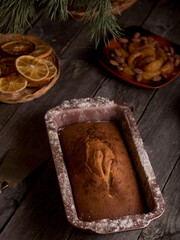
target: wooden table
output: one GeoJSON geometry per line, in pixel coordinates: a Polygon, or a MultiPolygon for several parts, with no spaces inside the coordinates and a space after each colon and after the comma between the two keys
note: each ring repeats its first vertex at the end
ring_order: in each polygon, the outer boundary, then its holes
{"type": "MultiPolygon", "coordinates": [[[[180,77],[170,84],[158,90],[145,89],[133,86],[114,77],[102,68],[97,62],[94,55],[94,44],[89,41],[88,28],[86,24],[71,19],[66,22],[51,22],[41,16],[34,24],[33,29],[28,29],[27,34],[35,35],[53,46],[61,61],[61,76],[53,88],[40,98],[33,101],[21,104],[11,104],[0,103],[0,162],[9,149],[16,149],[28,154],[33,153],[36,157],[41,156],[44,160],[44,164],[21,182],[13,189],[6,189],[0,196],[0,227],[1,231],[0,240],[46,240],[66,239],[70,240],[93,239],[129,240],[142,239],[171,239],[176,240],[180,239],[180,180],[179,176],[180,168],[180,96],[179,92],[180,86],[180,77]],[[87,233],[74,228],[67,222],[60,194],[44,121],[44,116],[47,110],[67,99],[89,97],[100,96],[123,101],[133,108],[133,113],[150,159],[153,168],[161,189],[166,205],[166,210],[162,217],[154,221],[146,229],[108,235],[99,235],[87,233]]],[[[178,0],[169,1],[165,0],[157,1],[141,0],[117,18],[122,27],[134,25],[141,26],[180,45],[180,5],[178,0]]]]}

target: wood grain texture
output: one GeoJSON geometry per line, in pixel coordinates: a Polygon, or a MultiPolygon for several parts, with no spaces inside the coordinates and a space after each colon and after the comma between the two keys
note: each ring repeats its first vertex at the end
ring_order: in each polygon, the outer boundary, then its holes
{"type": "Polygon", "coordinates": [[[19,104],[13,105],[9,105],[8,103],[8,105],[4,103],[0,103],[1,114],[0,119],[0,131],[2,127],[3,129],[3,127],[8,121],[14,113],[18,108],[21,105],[19,104]]]}
{"type": "Polygon", "coordinates": [[[123,28],[130,26],[142,26],[143,24],[143,23],[148,16],[151,11],[155,6],[157,2],[158,1],[154,1],[140,0],[134,5],[130,8],[128,9],[119,16],[118,17],[118,21],[119,25],[123,28]]]}
{"type": "Polygon", "coordinates": [[[96,96],[110,97],[108,98],[122,101],[128,104],[133,110],[133,114],[135,118],[136,121],[138,121],[143,112],[154,93],[154,90],[146,89],[141,88],[133,86],[132,85],[122,81],[121,79],[111,78],[112,79],[107,78],[102,84],[100,88],[96,93],[96,96]]]}
{"type": "Polygon", "coordinates": [[[45,171],[43,175],[38,181],[31,191],[24,200],[23,202],[16,212],[15,216],[2,233],[0,237],[1,240],[5,240],[9,239],[14,240],[21,238],[23,240],[36,240],[41,239],[45,240],[54,239],[56,240],[61,239],[66,239],[69,234],[71,227],[66,220],[63,206],[60,194],[55,171],[52,159],[47,166],[45,171]]]}
{"type": "MultiPolygon", "coordinates": [[[[162,189],[167,205],[167,214],[142,231],[134,231],[109,235],[98,235],[86,233],[77,229],[72,229],[66,219],[53,164],[51,159],[47,167],[37,171],[35,175],[30,176],[13,191],[9,189],[0,196],[0,226],[2,230],[0,240],[30,240],[69,239],[73,240],[104,239],[119,240],[126,239],[131,240],[140,239],[153,239],[154,235],[158,239],[179,239],[179,209],[178,205],[180,188],[175,183],[179,184],[178,179],[179,163],[173,168],[180,155],[180,118],[179,107],[180,103],[179,92],[179,78],[169,85],[156,91],[132,86],[113,77],[97,64],[94,54],[94,45],[88,37],[88,28],[81,22],[77,22],[71,19],[65,23],[55,21],[51,22],[41,17],[28,33],[36,36],[49,43],[53,46],[61,60],[61,76],[53,88],[46,94],[40,98],[28,103],[10,106],[4,104],[0,104],[2,111],[0,117],[0,140],[1,144],[0,161],[9,148],[17,148],[25,152],[41,153],[45,160],[49,159],[51,155],[44,120],[44,115],[47,110],[67,99],[96,96],[102,96],[117,100],[124,101],[134,108],[133,112],[156,175],[162,189]],[[153,228],[157,228],[157,232],[152,236],[153,228]],[[174,191],[178,192],[177,197],[174,191]]],[[[146,29],[151,30],[180,44],[178,36],[179,28],[179,16],[175,6],[178,6],[178,1],[171,1],[165,0],[157,1],[141,0],[123,14],[118,20],[123,27],[134,25],[143,25],[146,29]]]]}
{"type": "Polygon", "coordinates": [[[138,124],[139,130],[141,134],[153,167],[159,183],[161,187],[163,187],[168,178],[169,175],[174,166],[175,163],[180,155],[180,114],[179,110],[180,102],[179,90],[180,86],[180,82],[177,78],[176,81],[172,84],[163,88],[159,91],[155,95],[146,109],[141,119],[138,124]]]}
{"type": "Polygon", "coordinates": [[[180,37],[179,39],[180,33],[180,27],[179,29],[180,21],[180,14],[179,16],[180,10],[180,2],[177,0],[168,1],[166,0],[162,0],[157,2],[156,6],[153,10],[149,17],[147,19],[144,25],[145,28],[153,32],[162,36],[175,43],[180,44],[180,37]]]}
{"type": "Polygon", "coordinates": [[[163,194],[166,205],[166,209],[165,212],[162,217],[155,221],[151,223],[149,227],[143,230],[139,239],[140,240],[152,240],[157,239],[170,240],[168,239],[176,240],[180,239],[180,209],[179,205],[180,201],[180,180],[179,176],[180,168],[180,159],[179,159],[164,189],[163,190],[163,194]]]}
{"type": "Polygon", "coordinates": [[[14,189],[6,188],[0,196],[0,233],[2,232],[6,225],[8,220],[11,218],[20,205],[24,198],[28,193],[31,189],[32,187],[37,181],[40,175],[42,175],[47,164],[46,165],[46,161],[42,166],[38,168],[31,174],[26,178],[19,183],[14,189]]]}
{"type": "Polygon", "coordinates": [[[67,21],[61,21],[55,20],[57,21],[51,21],[45,17],[41,17],[34,25],[32,29],[31,27],[27,32],[28,35],[31,35],[36,36],[42,40],[48,43],[55,49],[58,56],[59,56],[62,51],[68,47],[71,42],[75,39],[83,27],[85,27],[83,22],[70,19],[67,21]]]}

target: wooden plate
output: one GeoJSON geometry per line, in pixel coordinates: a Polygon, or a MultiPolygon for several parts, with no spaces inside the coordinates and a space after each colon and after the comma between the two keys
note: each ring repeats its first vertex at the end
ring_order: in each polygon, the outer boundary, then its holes
{"type": "MultiPolygon", "coordinates": [[[[98,60],[102,66],[115,76],[124,81],[139,87],[148,88],[154,89],[163,87],[172,82],[179,75],[180,71],[180,65],[174,69],[173,73],[167,76],[169,77],[160,82],[156,82],[149,84],[138,82],[131,76],[121,71],[119,71],[109,63],[110,55],[111,51],[115,48],[119,48],[120,46],[120,42],[115,40],[111,37],[109,41],[105,46],[102,42],[98,47],[97,52],[97,56],[98,60]]],[[[166,39],[159,36],[139,27],[132,26],[125,29],[125,35],[126,37],[131,39],[133,35],[135,32],[139,32],[144,36],[150,36],[154,38],[154,39],[158,41],[160,47],[168,46],[168,47],[172,46],[177,54],[180,54],[180,46],[171,42],[166,39]]]]}
{"type": "MultiPolygon", "coordinates": [[[[49,83],[43,86],[39,87],[35,87],[31,88],[32,87],[27,87],[23,90],[19,92],[10,94],[5,94],[0,92],[0,101],[6,103],[11,103],[11,104],[15,103],[19,103],[31,101],[34,99],[38,98],[43,95],[50,89],[53,87],[60,75],[60,60],[53,49],[51,54],[48,56],[44,58],[53,62],[57,69],[57,73],[56,74],[49,83]]],[[[0,34],[0,45],[13,39],[17,40],[21,38],[22,40],[22,36],[11,34],[4,35],[0,34]]],[[[52,48],[50,45],[33,36],[25,35],[23,38],[31,41],[35,43],[42,43],[51,47],[52,48]]]]}

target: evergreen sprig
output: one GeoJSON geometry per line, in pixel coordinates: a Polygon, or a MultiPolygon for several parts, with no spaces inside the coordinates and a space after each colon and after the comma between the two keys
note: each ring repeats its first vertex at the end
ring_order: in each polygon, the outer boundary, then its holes
{"type": "Polygon", "coordinates": [[[112,13],[112,0],[75,0],[4,0],[0,0],[0,33],[18,33],[23,34],[26,28],[30,26],[30,21],[36,19],[36,7],[39,7],[46,16],[50,17],[51,20],[58,19],[63,20],[67,20],[69,12],[68,10],[68,6],[74,6],[72,7],[77,10],[83,9],[87,16],[86,22],[88,22],[90,27],[90,37],[95,40],[96,47],[101,39],[102,38],[106,41],[109,33],[115,38],[121,36],[121,29],[117,23],[116,18],[112,13]]]}
{"type": "Polygon", "coordinates": [[[112,14],[112,8],[113,8],[111,0],[104,0],[102,5],[102,1],[98,1],[92,0],[90,5],[88,5],[87,12],[91,13],[88,17],[86,21],[88,21],[89,22],[91,39],[95,39],[96,48],[102,37],[105,43],[108,39],[108,34],[112,35],[112,37],[117,38],[121,35],[121,28],[117,23],[116,17],[112,14]]]}
{"type": "Polygon", "coordinates": [[[66,0],[41,0],[43,1],[39,1],[41,6],[44,6],[45,10],[45,13],[52,19],[50,20],[55,20],[57,18],[61,20],[65,20],[64,21],[68,18],[68,2],[70,1],[66,0]]]}
{"type": "Polygon", "coordinates": [[[23,34],[26,27],[31,25],[30,24],[30,20],[35,18],[36,17],[34,4],[35,0],[5,0],[7,1],[1,0],[0,3],[0,32],[3,33],[18,33],[23,34]]]}

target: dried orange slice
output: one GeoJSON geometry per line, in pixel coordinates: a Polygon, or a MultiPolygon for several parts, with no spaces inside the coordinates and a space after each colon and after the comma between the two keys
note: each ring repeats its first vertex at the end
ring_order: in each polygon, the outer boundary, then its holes
{"type": "Polygon", "coordinates": [[[57,73],[57,69],[55,65],[50,61],[45,59],[41,59],[40,61],[46,64],[49,70],[49,73],[47,77],[49,79],[53,78],[56,74],[57,73]]]}
{"type": "Polygon", "coordinates": [[[46,64],[40,61],[32,56],[26,55],[23,56],[21,56],[16,59],[16,65],[17,71],[25,77],[28,78],[29,81],[40,81],[48,77],[49,72],[48,68],[46,64]]]}
{"type": "Polygon", "coordinates": [[[9,54],[14,55],[23,55],[28,54],[32,52],[34,48],[34,43],[31,42],[27,40],[19,40],[15,41],[11,41],[2,45],[1,48],[3,51],[9,54]]]}
{"type": "Polygon", "coordinates": [[[48,76],[44,79],[40,81],[35,81],[31,82],[33,81],[28,82],[28,87],[38,87],[46,84],[49,83],[50,80],[56,75],[57,71],[57,69],[55,65],[50,61],[45,59],[41,59],[40,61],[46,64],[49,70],[49,72],[48,76]]]}
{"type": "Polygon", "coordinates": [[[45,85],[49,83],[50,80],[48,79],[43,79],[45,80],[37,81],[28,81],[27,87],[34,87],[32,88],[36,87],[40,87],[45,85]]]}
{"type": "Polygon", "coordinates": [[[11,73],[17,72],[16,68],[15,63],[16,58],[10,57],[9,58],[5,58],[0,60],[0,66],[1,72],[1,76],[5,76],[11,73]]]}
{"type": "Polygon", "coordinates": [[[14,34],[8,33],[10,34],[0,34],[0,45],[2,45],[11,41],[23,40],[23,36],[18,34],[14,34]]]}
{"type": "Polygon", "coordinates": [[[39,59],[40,59],[44,58],[48,56],[52,53],[52,49],[49,45],[43,44],[37,44],[35,47],[35,49],[30,55],[39,59]]]}
{"type": "Polygon", "coordinates": [[[25,88],[26,88],[27,84],[27,80],[22,75],[18,74],[11,74],[6,77],[0,78],[0,92],[5,93],[15,93],[21,91],[25,88]]]}

